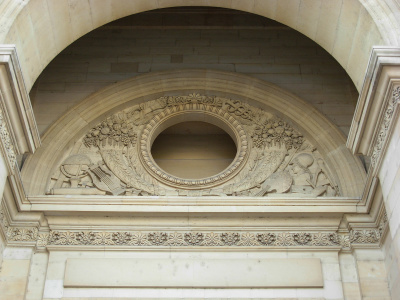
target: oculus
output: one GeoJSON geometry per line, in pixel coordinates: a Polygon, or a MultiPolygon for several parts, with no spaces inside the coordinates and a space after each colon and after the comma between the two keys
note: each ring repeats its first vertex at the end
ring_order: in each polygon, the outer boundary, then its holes
{"type": "Polygon", "coordinates": [[[84,136],[76,142],[70,154],[61,161],[54,172],[48,187],[47,194],[66,194],[89,195],[101,194],[145,196],[151,195],[164,196],[238,196],[265,197],[269,195],[277,195],[301,197],[340,196],[340,191],[335,179],[335,175],[320,154],[317,148],[297,129],[290,122],[264,110],[239,100],[194,94],[183,96],[166,96],[139,104],[108,116],[96,125],[88,130],[84,136]],[[235,144],[234,158],[228,166],[219,172],[212,172],[204,177],[196,178],[164,170],[152,155],[152,145],[161,132],[175,129],[188,121],[198,123],[203,122],[218,127],[228,134],[235,144]]]}
{"type": "Polygon", "coordinates": [[[198,179],[210,177],[223,171],[231,164],[235,157],[237,152],[236,144],[228,133],[216,126],[205,122],[187,121],[172,126],[166,129],[156,137],[151,147],[151,154],[156,164],[166,172],[180,178],[191,179],[198,179]]]}

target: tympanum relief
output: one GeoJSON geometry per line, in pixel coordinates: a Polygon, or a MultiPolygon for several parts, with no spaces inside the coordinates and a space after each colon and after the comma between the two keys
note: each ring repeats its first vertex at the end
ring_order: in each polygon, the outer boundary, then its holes
{"type": "Polygon", "coordinates": [[[187,96],[166,96],[134,106],[109,116],[87,132],[85,136],[78,140],[69,156],[64,158],[52,176],[47,193],[53,194],[100,195],[169,196],[238,196],[265,197],[271,195],[294,196],[298,197],[339,196],[339,190],[333,174],[316,147],[288,122],[264,110],[241,101],[226,98],[192,94],[187,96]],[[237,155],[229,167],[220,173],[207,178],[197,179],[179,178],[165,172],[155,163],[151,156],[151,144],[157,134],[175,118],[180,119],[182,115],[209,120],[227,130],[235,140],[237,148],[237,155]]]}

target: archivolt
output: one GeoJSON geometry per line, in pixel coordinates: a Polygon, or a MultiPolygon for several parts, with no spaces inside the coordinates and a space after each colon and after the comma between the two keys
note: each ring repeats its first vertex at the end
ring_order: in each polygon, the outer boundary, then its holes
{"type": "Polygon", "coordinates": [[[162,96],[193,93],[237,99],[271,112],[294,124],[318,150],[326,162],[334,171],[342,196],[351,197],[361,197],[365,179],[365,173],[359,160],[353,156],[345,146],[345,139],[343,135],[337,128],[312,106],[299,98],[274,85],[242,75],[217,71],[195,70],[178,70],[150,74],[139,76],[111,86],[89,97],[74,107],[62,117],[48,130],[43,139],[43,146],[25,162],[22,172],[24,185],[28,195],[43,195],[55,167],[70,153],[75,142],[105,117],[132,105],[156,99],[162,96]]]}
{"type": "Polygon", "coordinates": [[[24,75],[26,84],[29,90],[38,76],[49,62],[60,52],[75,40],[94,29],[114,20],[130,15],[154,9],[181,6],[214,6],[235,9],[261,15],[285,24],[306,35],[328,51],[346,70],[360,91],[364,78],[364,74],[372,46],[386,44],[396,44],[398,40],[393,38],[399,30],[394,32],[392,23],[381,23],[382,19],[392,20],[391,13],[386,13],[381,4],[371,5],[382,0],[368,1],[366,6],[371,11],[378,22],[378,27],[364,6],[365,1],[326,1],[322,0],[306,1],[230,0],[138,0],[124,1],[120,0],[96,1],[75,1],[61,0],[57,1],[31,0],[29,1],[4,1],[0,7],[1,18],[0,29],[0,43],[16,44],[24,75]]]}

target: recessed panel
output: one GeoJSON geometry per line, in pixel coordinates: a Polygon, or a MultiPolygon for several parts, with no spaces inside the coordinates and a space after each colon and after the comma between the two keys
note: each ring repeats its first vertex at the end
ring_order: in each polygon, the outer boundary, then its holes
{"type": "Polygon", "coordinates": [[[222,288],[256,288],[289,287],[323,287],[323,279],[320,259],[185,259],[166,259],[126,258],[122,259],[112,258],[104,259],[68,259],[65,272],[64,287],[158,287],[162,288],[171,287],[222,288]]]}

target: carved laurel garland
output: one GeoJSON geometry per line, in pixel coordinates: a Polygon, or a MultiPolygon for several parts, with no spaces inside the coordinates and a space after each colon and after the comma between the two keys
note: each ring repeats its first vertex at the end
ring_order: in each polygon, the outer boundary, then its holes
{"type": "Polygon", "coordinates": [[[17,163],[16,156],[13,145],[11,141],[9,132],[5,122],[2,110],[0,108],[0,137],[8,159],[11,166],[15,166],[17,163]]]}
{"type": "Polygon", "coordinates": [[[381,128],[377,137],[373,151],[371,157],[371,165],[374,169],[381,154],[382,149],[385,143],[389,128],[391,124],[394,111],[395,107],[400,101],[400,85],[393,90],[392,96],[387,106],[381,128]]]}

